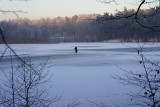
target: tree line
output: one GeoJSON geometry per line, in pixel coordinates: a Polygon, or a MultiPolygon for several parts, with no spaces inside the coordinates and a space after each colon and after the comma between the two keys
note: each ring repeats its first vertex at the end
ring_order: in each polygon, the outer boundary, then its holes
{"type": "MultiPolygon", "coordinates": [[[[32,20],[25,18],[12,19],[6,20],[2,20],[0,21],[0,25],[5,34],[5,38],[8,43],[49,43],[70,42],[99,42],[111,40],[118,40],[122,42],[131,42],[134,40],[141,42],[155,41],[158,42],[160,41],[160,33],[158,28],[153,30],[149,28],[148,29],[142,26],[141,26],[134,21],[135,19],[134,15],[131,15],[137,10],[124,8],[124,10],[122,11],[117,11],[114,15],[112,14],[106,13],[103,15],[94,14],[84,15],[75,15],[71,17],[67,17],[45,18],[36,19],[32,20]]],[[[137,16],[139,16],[143,17],[142,19],[138,19],[142,24],[147,25],[155,25],[159,26],[160,24],[160,15],[159,6],[154,8],[140,10],[137,16]]],[[[0,43],[3,43],[2,39],[0,37],[0,43]]]]}
{"type": "MultiPolygon", "coordinates": [[[[87,20],[91,18],[97,17],[96,13],[91,15],[80,15],[78,16],[76,15],[72,17],[65,17],[47,18],[43,18],[32,20],[25,18],[12,19],[8,20],[4,20],[0,22],[0,25],[5,34],[5,40],[9,43],[50,43],[69,42],[91,42],[96,41],[96,36],[93,25],[92,21],[87,20]]],[[[2,42],[2,40],[0,40],[1,44],[2,42]]]]}
{"type": "Polygon", "coordinates": [[[123,42],[130,42],[134,41],[141,42],[145,42],[154,41],[159,42],[160,40],[160,20],[159,22],[160,14],[160,7],[158,7],[147,9],[142,9],[137,12],[133,9],[128,9],[124,7],[123,11],[117,11],[114,15],[107,13],[101,16],[98,16],[97,20],[100,31],[99,38],[101,40],[110,40],[117,39],[123,42]]]}

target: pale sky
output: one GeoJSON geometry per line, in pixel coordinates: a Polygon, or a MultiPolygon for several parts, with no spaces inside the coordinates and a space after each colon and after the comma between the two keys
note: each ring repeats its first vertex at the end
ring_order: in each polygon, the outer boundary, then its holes
{"type": "MultiPolygon", "coordinates": [[[[36,0],[22,1],[18,1],[0,0],[0,10],[22,10],[28,12],[27,14],[19,14],[20,17],[26,17],[32,19],[46,17],[53,17],[62,16],[62,17],[66,16],[70,16],[82,14],[90,14],[94,13],[98,14],[102,14],[106,12],[115,13],[113,12],[117,9],[121,9],[120,10],[124,8],[124,6],[128,8],[132,8],[135,6],[132,4],[130,4],[126,2],[128,0],[118,0],[120,4],[119,5],[113,4],[115,3],[109,4],[107,4],[99,2],[95,0],[36,0]]],[[[4,14],[0,13],[1,19],[6,18],[16,18],[16,16],[11,14],[4,14]]],[[[131,0],[129,1],[133,1],[135,0],[131,0]]]]}

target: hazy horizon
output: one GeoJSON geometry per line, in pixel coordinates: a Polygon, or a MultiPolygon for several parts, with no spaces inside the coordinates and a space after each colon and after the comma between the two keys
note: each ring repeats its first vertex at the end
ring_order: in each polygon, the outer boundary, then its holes
{"type": "MultiPolygon", "coordinates": [[[[35,0],[23,1],[19,1],[1,0],[0,3],[0,10],[4,10],[6,11],[10,10],[14,11],[21,10],[28,13],[18,13],[19,17],[33,19],[50,17],[51,18],[61,16],[59,17],[63,17],[67,16],[70,17],[74,15],[87,14],[103,14],[107,12],[111,13],[115,13],[117,9],[118,10],[122,10],[124,7],[131,8],[135,8],[135,6],[134,4],[130,4],[134,1],[132,0],[131,3],[128,3],[124,0],[119,0],[118,3],[118,4],[113,3],[109,4],[101,3],[103,2],[98,2],[98,0],[69,0],[65,1],[59,0],[35,0]]],[[[5,14],[2,12],[0,13],[1,17],[0,19],[9,19],[16,18],[16,15],[10,13],[6,14],[5,14]]]]}

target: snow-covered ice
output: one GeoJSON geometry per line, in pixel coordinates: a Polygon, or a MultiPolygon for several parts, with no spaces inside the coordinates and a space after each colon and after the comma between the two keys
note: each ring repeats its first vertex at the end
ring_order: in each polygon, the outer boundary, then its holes
{"type": "MultiPolygon", "coordinates": [[[[119,75],[121,76],[125,73],[118,67],[128,70],[133,70],[137,72],[138,70],[142,69],[138,62],[139,57],[138,56],[136,50],[139,46],[135,43],[127,43],[123,44],[119,43],[62,43],[58,44],[15,44],[10,46],[22,57],[26,56],[30,56],[35,62],[43,61],[45,59],[49,58],[48,64],[53,66],[49,69],[53,76],[51,79],[52,88],[49,91],[50,95],[59,95],[63,97],[60,101],[53,104],[53,107],[66,107],[66,105],[75,101],[80,102],[80,104],[76,107],[96,107],[95,103],[99,104],[103,103],[110,106],[120,105],[123,107],[130,103],[130,98],[125,94],[137,91],[136,87],[122,85],[120,81],[113,79],[112,76],[119,75]],[[74,53],[74,48],[76,45],[78,48],[78,54],[74,53]]],[[[145,54],[150,58],[157,59],[151,56],[160,51],[160,43],[151,44],[153,43],[149,43],[145,45],[145,54]]],[[[1,66],[7,66],[8,60],[6,60],[9,54],[10,53],[6,53],[4,58],[0,62],[1,66]]],[[[4,48],[4,45],[0,45],[0,52],[3,52],[4,48]]]]}

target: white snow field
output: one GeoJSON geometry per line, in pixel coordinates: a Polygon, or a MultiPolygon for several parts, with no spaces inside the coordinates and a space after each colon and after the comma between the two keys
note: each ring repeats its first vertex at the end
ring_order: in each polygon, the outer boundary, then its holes
{"type": "MultiPolygon", "coordinates": [[[[122,76],[124,75],[124,71],[122,71],[119,67],[129,71],[131,70],[136,72],[142,70],[142,68],[138,62],[139,58],[135,49],[139,47],[139,45],[135,43],[127,43],[123,44],[119,43],[61,43],[59,44],[15,44],[10,46],[22,57],[25,56],[29,56],[37,63],[42,61],[45,59],[49,58],[48,65],[53,65],[49,70],[53,76],[48,84],[49,86],[51,83],[52,87],[48,91],[51,96],[56,96],[54,95],[62,96],[62,99],[58,102],[53,103],[53,107],[67,107],[67,105],[73,103],[74,101],[79,103],[78,107],[97,107],[96,104],[104,104],[108,106],[113,106],[119,105],[117,106],[127,107],[132,106],[127,104],[132,103],[129,96],[127,96],[127,93],[132,93],[138,91],[138,88],[132,86],[124,85],[120,81],[113,78],[113,76],[117,75],[122,76]],[[74,53],[74,48],[76,45],[78,48],[78,54],[74,53]]],[[[158,60],[154,55],[159,53],[160,49],[160,43],[148,43],[144,45],[145,56],[154,60],[158,60]]],[[[9,53],[7,52],[0,63],[0,67],[5,67],[8,65],[9,61],[8,57],[9,53]]],[[[3,52],[4,48],[4,45],[0,45],[0,52],[3,52]]]]}

